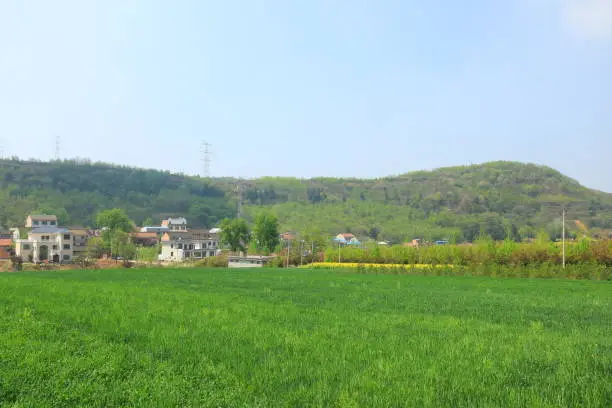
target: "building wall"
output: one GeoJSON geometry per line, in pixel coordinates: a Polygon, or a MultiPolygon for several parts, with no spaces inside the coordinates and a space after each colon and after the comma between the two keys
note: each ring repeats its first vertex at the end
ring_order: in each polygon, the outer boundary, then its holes
{"type": "Polygon", "coordinates": [[[32,216],[28,216],[26,220],[26,225],[25,223],[26,228],[35,228],[41,226],[57,226],[57,218],[53,216],[38,216],[40,217],[32,216]]]}
{"type": "Polygon", "coordinates": [[[47,247],[47,261],[53,260],[54,255],[58,255],[60,262],[69,262],[73,260],[73,252],[72,235],[68,232],[64,233],[47,234],[43,233],[39,234],[30,234],[27,240],[18,240],[16,243],[16,254],[26,260],[32,255],[32,260],[39,263],[43,245],[47,247]]]}
{"type": "Polygon", "coordinates": [[[218,246],[218,242],[211,240],[202,241],[196,240],[183,240],[181,241],[163,241],[160,258],[161,260],[172,261],[182,261],[186,259],[199,259],[217,255],[219,251],[218,246]]]}
{"type": "Polygon", "coordinates": [[[72,235],[72,251],[74,257],[83,257],[86,255],[88,238],[87,232],[75,232],[71,231],[72,235]]]}

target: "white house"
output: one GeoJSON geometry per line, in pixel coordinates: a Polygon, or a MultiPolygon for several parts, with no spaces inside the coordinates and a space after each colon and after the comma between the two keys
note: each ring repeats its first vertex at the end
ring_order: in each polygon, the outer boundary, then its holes
{"type": "Polygon", "coordinates": [[[61,262],[68,262],[72,261],[73,255],[73,241],[71,232],[68,229],[55,226],[42,226],[31,230],[28,234],[28,239],[17,239],[15,242],[15,251],[17,256],[21,256],[23,259],[37,263],[46,261],[61,262]]]}
{"type": "Polygon", "coordinates": [[[163,234],[161,241],[161,253],[159,259],[165,261],[175,261],[179,262],[190,259],[199,259],[218,255],[220,251],[219,239],[218,234],[211,233],[210,230],[192,230],[190,231],[170,231],[163,234]]]}
{"type": "Polygon", "coordinates": [[[26,228],[35,228],[45,226],[57,226],[57,216],[53,215],[28,215],[25,225],[26,228]]]}
{"type": "Polygon", "coordinates": [[[228,256],[228,268],[259,268],[263,267],[275,257],[269,256],[248,255],[244,256],[228,256]]]}
{"type": "Polygon", "coordinates": [[[178,217],[174,218],[171,217],[167,219],[162,221],[161,225],[162,227],[166,227],[171,231],[187,231],[187,221],[186,219],[182,217],[178,217]]]}

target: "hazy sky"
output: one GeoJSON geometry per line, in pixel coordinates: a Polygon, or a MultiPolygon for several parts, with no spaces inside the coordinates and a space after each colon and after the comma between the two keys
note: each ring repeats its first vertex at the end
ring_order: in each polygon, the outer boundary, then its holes
{"type": "Polygon", "coordinates": [[[493,160],[518,160],[550,165],[588,186],[612,192],[612,0],[306,0],[208,0],[0,0],[0,138],[5,156],[53,158],[56,134],[61,137],[61,157],[76,157],[201,174],[201,141],[213,144],[211,175],[250,177],[272,175],[308,177],[320,175],[370,177],[493,160]]]}

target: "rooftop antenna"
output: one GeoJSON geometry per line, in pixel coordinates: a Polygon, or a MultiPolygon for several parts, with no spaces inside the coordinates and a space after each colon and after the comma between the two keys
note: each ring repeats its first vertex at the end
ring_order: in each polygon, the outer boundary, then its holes
{"type": "Polygon", "coordinates": [[[209,179],[210,175],[211,156],[210,147],[211,145],[207,142],[206,141],[202,141],[202,146],[201,150],[202,154],[203,170],[203,172],[202,176],[209,179]]]}

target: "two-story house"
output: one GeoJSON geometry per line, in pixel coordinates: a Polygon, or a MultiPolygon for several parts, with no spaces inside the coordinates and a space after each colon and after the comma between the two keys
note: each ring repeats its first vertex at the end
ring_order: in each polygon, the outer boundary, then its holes
{"type": "Polygon", "coordinates": [[[45,226],[57,226],[57,217],[54,215],[46,215],[29,215],[26,220],[25,227],[28,228],[35,228],[45,226]]]}
{"type": "Polygon", "coordinates": [[[32,229],[28,234],[28,239],[16,239],[15,246],[16,255],[20,256],[24,259],[36,263],[50,261],[58,263],[61,262],[70,262],[73,258],[73,244],[72,235],[68,229],[55,226],[43,226],[32,229]]]}
{"type": "Polygon", "coordinates": [[[174,218],[171,217],[167,219],[162,221],[161,225],[162,227],[166,227],[171,231],[187,231],[187,221],[186,219],[182,217],[178,217],[174,218]]]}
{"type": "Polygon", "coordinates": [[[73,253],[73,258],[85,258],[87,255],[87,245],[90,234],[90,232],[87,228],[81,227],[69,227],[68,229],[72,235],[73,253]]]}
{"type": "Polygon", "coordinates": [[[202,230],[180,231],[172,231],[164,233],[161,240],[161,251],[160,260],[169,261],[183,261],[189,259],[199,259],[217,255],[220,251],[219,240],[218,234],[212,233],[208,230],[202,230]]]}

